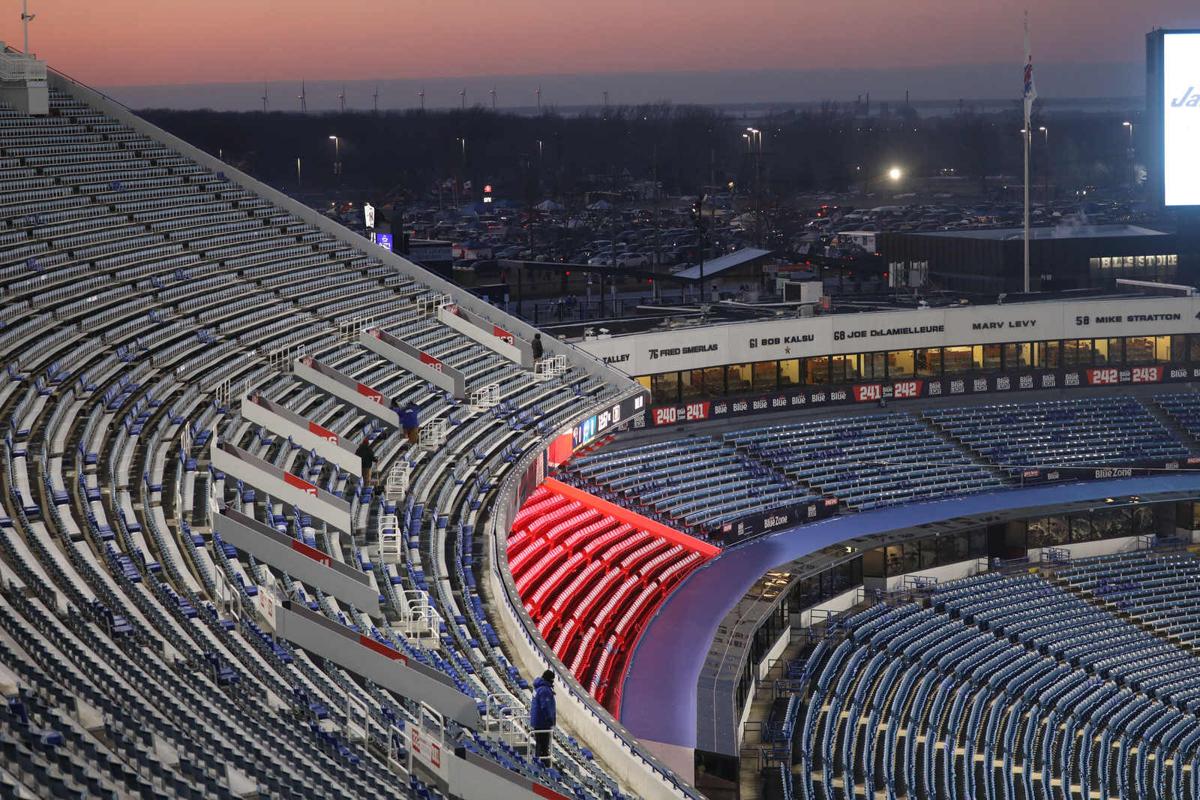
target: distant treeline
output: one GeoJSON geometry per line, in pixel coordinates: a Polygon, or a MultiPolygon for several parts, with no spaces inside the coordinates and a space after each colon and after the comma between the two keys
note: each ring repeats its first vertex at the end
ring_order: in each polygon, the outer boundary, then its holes
{"type": "MultiPolygon", "coordinates": [[[[1019,176],[1021,169],[1020,110],[980,113],[970,111],[924,118],[905,106],[865,118],[855,106],[830,103],[814,109],[790,111],[756,119],[753,124],[763,132],[761,156],[754,141],[743,136],[747,123],[703,107],[662,104],[611,108],[603,112],[568,117],[549,112],[535,117],[496,113],[479,108],[455,111],[322,114],[147,110],[144,117],[286,191],[315,195],[401,199],[453,198],[455,186],[470,181],[475,199],[486,183],[496,186],[496,196],[524,205],[546,197],[570,198],[658,178],[666,194],[692,194],[733,181],[738,191],[785,199],[804,192],[884,189],[887,169],[898,164],[907,176],[926,177],[948,169],[982,189],[992,189],[987,176],[1019,176]],[[335,145],[330,136],[337,136],[343,174],[334,175],[335,145]]],[[[1129,131],[1121,115],[1066,111],[1037,116],[1034,142],[1034,186],[1057,185],[1060,193],[1083,185],[1112,186],[1130,183],[1142,151],[1129,149],[1129,131]]]]}

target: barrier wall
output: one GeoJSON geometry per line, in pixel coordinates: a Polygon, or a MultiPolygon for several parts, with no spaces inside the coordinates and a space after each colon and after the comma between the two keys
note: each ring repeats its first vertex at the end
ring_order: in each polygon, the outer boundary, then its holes
{"type": "Polygon", "coordinates": [[[319,388],[383,422],[394,428],[399,428],[399,415],[390,406],[389,400],[381,391],[360,382],[331,367],[320,362],[310,356],[304,356],[294,360],[293,373],[299,378],[319,388]]]}
{"type": "Polygon", "coordinates": [[[213,516],[213,528],[226,541],[236,547],[308,584],[315,586],[338,599],[354,606],[373,617],[380,617],[379,595],[369,582],[365,574],[333,558],[328,554],[293,537],[282,533],[234,509],[226,507],[213,516]]]}
{"type": "Polygon", "coordinates": [[[242,417],[261,426],[275,434],[287,437],[300,446],[310,450],[345,471],[358,477],[362,477],[362,465],[360,457],[356,453],[356,448],[336,433],[300,415],[285,406],[255,394],[242,399],[240,411],[242,417]]]}
{"type": "Polygon", "coordinates": [[[217,441],[211,446],[211,463],[214,468],[313,516],[342,531],[352,532],[349,503],[309,482],[227,442],[217,441]]]}
{"type": "Polygon", "coordinates": [[[403,696],[429,705],[443,715],[478,731],[482,723],[475,699],[460,692],[447,676],[408,657],[401,652],[331,620],[288,599],[275,611],[278,635],[321,657],[326,658],[403,696]]]}
{"type": "Polygon", "coordinates": [[[529,342],[519,338],[505,328],[495,324],[464,308],[451,304],[438,308],[438,319],[444,324],[468,337],[525,369],[533,370],[534,364],[533,351],[529,342]]]}
{"type": "Polygon", "coordinates": [[[445,391],[450,393],[457,399],[461,400],[466,398],[466,379],[463,373],[430,354],[378,328],[360,331],[359,342],[383,358],[445,391]]]}

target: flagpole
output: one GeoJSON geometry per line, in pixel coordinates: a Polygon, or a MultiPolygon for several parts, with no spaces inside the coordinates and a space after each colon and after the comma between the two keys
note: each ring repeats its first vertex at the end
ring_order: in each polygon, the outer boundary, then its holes
{"type": "Polygon", "coordinates": [[[1036,94],[1033,83],[1032,70],[1032,61],[1029,32],[1028,13],[1026,9],[1024,19],[1024,34],[1025,56],[1023,98],[1024,114],[1023,140],[1024,158],[1024,228],[1023,245],[1024,291],[1027,295],[1030,291],[1030,162],[1031,140],[1031,107],[1036,94]]]}
{"type": "Polygon", "coordinates": [[[1030,117],[1026,112],[1024,132],[1024,293],[1030,293],[1030,156],[1031,144],[1030,117]]]}

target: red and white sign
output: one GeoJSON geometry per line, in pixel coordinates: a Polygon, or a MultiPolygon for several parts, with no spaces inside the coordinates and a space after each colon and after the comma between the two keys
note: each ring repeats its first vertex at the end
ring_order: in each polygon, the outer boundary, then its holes
{"type": "Polygon", "coordinates": [[[308,494],[314,497],[318,496],[318,490],[316,486],[289,472],[284,472],[284,477],[285,483],[299,489],[308,494]]]}
{"type": "Polygon", "coordinates": [[[357,383],[356,387],[359,394],[377,403],[384,404],[384,398],[382,393],[362,383],[357,383]]]}
{"type": "Polygon", "coordinates": [[[340,441],[339,436],[332,431],[314,422],[309,421],[308,428],[310,432],[325,440],[335,444],[340,441]]]}
{"type": "Polygon", "coordinates": [[[515,344],[515,335],[499,326],[493,325],[493,335],[496,337],[509,344],[515,344]]]}
{"type": "Polygon", "coordinates": [[[862,402],[877,401],[882,399],[882,384],[863,384],[853,386],[854,397],[856,402],[862,402]]]}
{"type": "Polygon", "coordinates": [[[1088,382],[1092,385],[1115,385],[1120,383],[1120,377],[1118,368],[1100,368],[1087,370],[1088,382]]]}
{"type": "Polygon", "coordinates": [[[359,634],[359,642],[373,651],[390,659],[398,661],[405,665],[408,665],[408,658],[403,654],[391,647],[375,640],[364,634],[359,634]]]}
{"type": "Polygon", "coordinates": [[[899,399],[920,398],[923,386],[923,381],[919,380],[899,381],[893,385],[893,397],[899,399]]]}
{"type": "Polygon", "coordinates": [[[423,351],[422,351],[419,356],[421,363],[428,365],[439,372],[443,372],[443,362],[431,355],[423,351]]]}
{"type": "Polygon", "coordinates": [[[298,539],[293,538],[291,544],[293,550],[325,566],[330,566],[332,562],[332,557],[318,549],[313,547],[298,539]]]}

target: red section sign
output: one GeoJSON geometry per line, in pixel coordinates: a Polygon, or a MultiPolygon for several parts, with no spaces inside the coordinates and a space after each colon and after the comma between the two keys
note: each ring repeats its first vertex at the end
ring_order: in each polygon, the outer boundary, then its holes
{"type": "Polygon", "coordinates": [[[419,358],[420,362],[428,365],[439,372],[443,372],[443,363],[435,357],[423,351],[421,351],[419,358]]]}
{"type": "Polygon", "coordinates": [[[284,477],[285,483],[301,490],[314,497],[318,495],[318,490],[316,486],[289,472],[284,471],[284,477]]]}
{"type": "Polygon", "coordinates": [[[920,398],[923,387],[923,381],[919,380],[909,380],[895,383],[893,386],[893,397],[899,399],[920,398]]]}
{"type": "Polygon", "coordinates": [[[532,786],[533,793],[539,797],[549,800],[569,800],[568,797],[550,788],[535,782],[532,786]]]}
{"type": "Polygon", "coordinates": [[[392,660],[397,660],[406,665],[408,664],[408,658],[403,654],[389,646],[379,642],[364,634],[359,634],[359,643],[367,647],[375,652],[392,660]]]}
{"type": "Polygon", "coordinates": [[[309,421],[308,426],[310,432],[325,440],[335,444],[339,442],[339,436],[332,431],[319,425],[315,422],[309,421]]]}
{"type": "Polygon", "coordinates": [[[332,560],[330,556],[322,551],[307,544],[297,539],[292,539],[292,549],[301,554],[326,566],[330,566],[332,560]]]}
{"type": "Polygon", "coordinates": [[[882,397],[882,384],[863,384],[853,386],[854,399],[857,402],[879,401],[882,397]]]}
{"type": "Polygon", "coordinates": [[[498,326],[493,325],[493,335],[509,344],[515,344],[515,335],[498,326]]]}
{"type": "Polygon", "coordinates": [[[384,399],[382,393],[362,383],[357,383],[356,387],[359,394],[377,403],[384,404],[384,399]]]}

